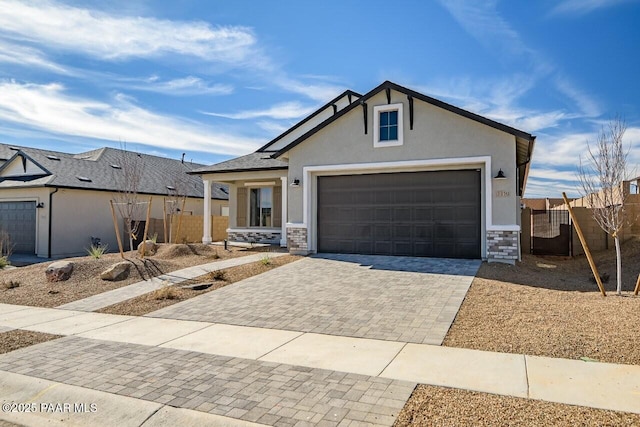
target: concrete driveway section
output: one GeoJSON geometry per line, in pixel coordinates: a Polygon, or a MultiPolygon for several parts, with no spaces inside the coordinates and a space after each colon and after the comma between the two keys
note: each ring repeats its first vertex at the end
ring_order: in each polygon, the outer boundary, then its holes
{"type": "Polygon", "coordinates": [[[353,337],[440,345],[453,321],[480,264],[480,260],[461,260],[355,255],[323,255],[303,259],[226,287],[152,313],[147,316],[219,323],[353,337]]]}

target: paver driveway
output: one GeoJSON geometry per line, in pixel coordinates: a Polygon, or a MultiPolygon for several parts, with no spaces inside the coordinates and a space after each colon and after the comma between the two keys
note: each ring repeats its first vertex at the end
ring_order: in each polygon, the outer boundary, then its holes
{"type": "Polygon", "coordinates": [[[380,256],[324,254],[303,259],[235,284],[149,314],[149,316],[220,323],[335,335],[429,344],[441,344],[480,265],[480,260],[462,260],[380,256]]]}

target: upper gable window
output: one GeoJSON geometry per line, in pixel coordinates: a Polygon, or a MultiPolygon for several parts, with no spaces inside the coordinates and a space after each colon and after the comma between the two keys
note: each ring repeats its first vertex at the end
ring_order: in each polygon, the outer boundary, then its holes
{"type": "Polygon", "coordinates": [[[374,106],[374,147],[379,147],[398,146],[403,144],[403,103],[374,106]]]}

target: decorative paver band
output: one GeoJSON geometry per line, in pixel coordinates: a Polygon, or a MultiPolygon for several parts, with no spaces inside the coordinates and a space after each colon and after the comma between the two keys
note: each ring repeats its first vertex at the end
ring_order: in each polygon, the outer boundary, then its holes
{"type": "Polygon", "coordinates": [[[271,425],[292,426],[302,421],[312,424],[336,425],[353,421],[373,426],[391,426],[415,387],[416,383],[288,365],[213,355],[164,348],[72,337],[67,337],[0,355],[0,370],[142,399],[164,404],[271,425]]]}

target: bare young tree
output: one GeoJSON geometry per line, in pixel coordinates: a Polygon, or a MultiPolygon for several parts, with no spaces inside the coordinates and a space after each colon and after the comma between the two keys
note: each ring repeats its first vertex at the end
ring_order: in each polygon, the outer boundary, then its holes
{"type": "Polygon", "coordinates": [[[626,123],[620,118],[614,118],[600,130],[596,143],[596,147],[592,147],[589,143],[585,163],[580,160],[578,175],[581,186],[581,192],[592,210],[594,219],[601,228],[614,239],[617,259],[617,294],[621,294],[622,287],[621,270],[621,253],[619,235],[625,220],[625,202],[627,195],[623,185],[627,172],[627,158],[628,152],[623,145],[623,137],[626,130],[626,123]]]}
{"type": "Polygon", "coordinates": [[[165,240],[172,243],[174,239],[173,220],[172,220],[175,214],[179,213],[184,200],[186,198],[188,190],[188,181],[186,173],[189,169],[183,168],[175,171],[170,175],[171,183],[167,186],[168,192],[166,200],[165,198],[166,207],[166,211],[169,216],[169,237],[165,236],[165,240]]]}
{"type": "Polygon", "coordinates": [[[124,230],[129,238],[129,245],[130,250],[134,250],[133,242],[136,238],[140,227],[140,218],[144,218],[144,211],[147,204],[139,197],[139,192],[142,179],[144,172],[144,162],[142,156],[137,153],[127,151],[125,143],[120,148],[119,168],[114,168],[114,181],[118,190],[115,195],[114,202],[119,214],[124,219],[124,230]]]}

